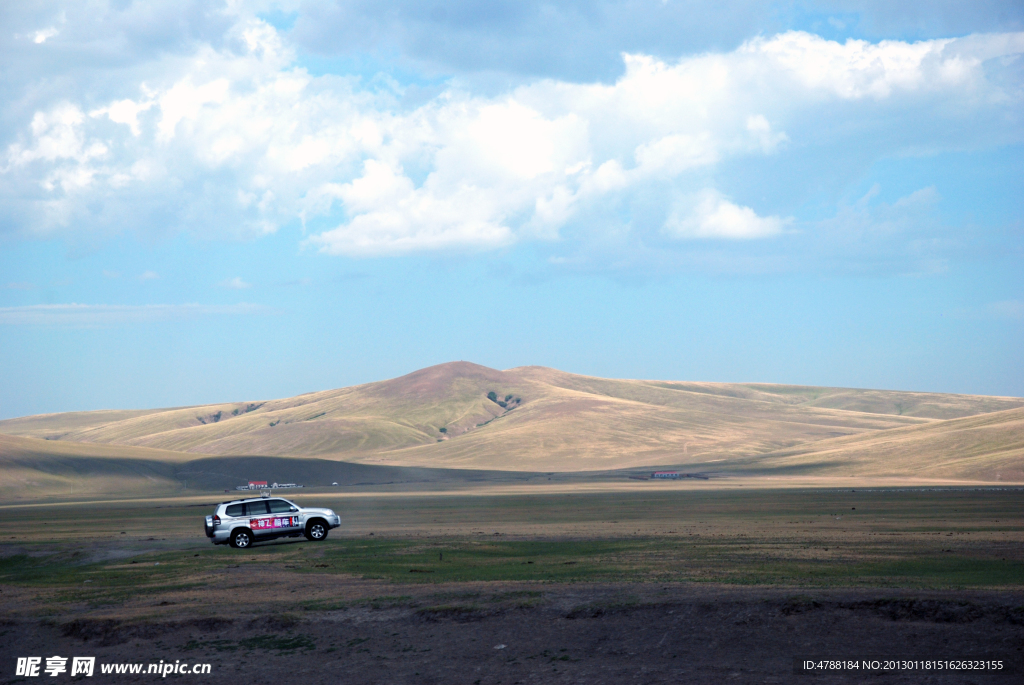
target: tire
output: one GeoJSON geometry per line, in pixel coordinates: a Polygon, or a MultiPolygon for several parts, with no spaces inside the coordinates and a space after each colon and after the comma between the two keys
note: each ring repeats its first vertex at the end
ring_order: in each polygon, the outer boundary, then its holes
{"type": "Polygon", "coordinates": [[[252,532],[244,528],[231,531],[230,544],[231,546],[238,549],[243,549],[251,547],[254,542],[252,532]]]}
{"type": "Polygon", "coordinates": [[[329,529],[326,522],[322,519],[314,519],[307,524],[305,532],[305,536],[308,540],[317,542],[326,539],[329,529]]]}

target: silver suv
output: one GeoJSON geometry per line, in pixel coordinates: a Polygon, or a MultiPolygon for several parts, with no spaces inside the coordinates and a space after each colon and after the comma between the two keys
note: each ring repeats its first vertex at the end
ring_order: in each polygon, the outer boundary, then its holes
{"type": "Polygon", "coordinates": [[[332,509],[316,508],[303,508],[285,499],[270,497],[266,494],[259,498],[227,501],[217,505],[214,514],[206,517],[205,532],[213,544],[228,544],[236,548],[247,548],[255,543],[283,537],[298,537],[304,535],[310,541],[320,541],[326,539],[329,529],[340,526],[340,518],[332,509]]]}

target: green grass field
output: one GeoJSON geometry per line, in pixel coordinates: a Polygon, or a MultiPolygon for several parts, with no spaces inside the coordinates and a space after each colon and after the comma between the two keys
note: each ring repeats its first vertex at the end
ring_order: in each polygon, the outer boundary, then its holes
{"type": "Polygon", "coordinates": [[[195,503],[125,504],[8,508],[0,522],[0,584],[9,614],[61,615],[71,611],[156,614],[190,608],[207,613],[227,610],[251,586],[283,588],[266,600],[282,611],[339,609],[374,597],[403,596],[402,587],[518,583],[702,583],[803,588],[886,587],[941,589],[970,588],[1019,588],[1024,585],[1024,510],[1019,490],[910,490],[603,493],[588,495],[365,497],[326,502],[341,512],[346,525],[320,544],[286,539],[243,551],[211,546],[201,532],[202,518],[211,507],[195,503]],[[340,592],[337,583],[369,584],[356,594],[340,592]]]}

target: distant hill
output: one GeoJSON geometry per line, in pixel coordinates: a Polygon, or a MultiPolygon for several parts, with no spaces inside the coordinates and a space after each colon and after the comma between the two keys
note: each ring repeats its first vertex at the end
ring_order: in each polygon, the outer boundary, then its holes
{"type": "Polygon", "coordinates": [[[1021,398],[995,397],[800,386],[601,379],[540,367],[523,367],[501,371],[463,361],[423,369],[399,378],[289,398],[140,411],[106,411],[51,414],[0,421],[0,433],[31,441],[16,445],[9,439],[0,440],[0,463],[24,475],[31,466],[27,453],[43,455],[52,444],[52,458],[137,458],[147,466],[130,478],[179,482],[182,463],[205,457],[270,457],[308,460],[307,467],[325,462],[441,469],[476,469],[543,473],[609,470],[664,465],[756,473],[774,469],[788,472],[899,475],[949,474],[962,479],[1021,480],[1021,398]],[[22,455],[12,462],[15,446],[22,455]]]}
{"type": "MultiPolygon", "coordinates": [[[[448,487],[481,483],[501,484],[546,480],[542,475],[519,472],[439,469],[370,465],[315,458],[250,456],[207,456],[137,447],[74,443],[4,435],[0,435],[0,505],[37,500],[73,500],[163,497],[225,489],[235,494],[235,488],[253,478],[273,482],[295,482],[320,488],[336,482],[342,489],[354,486],[398,486],[405,490],[443,485],[448,487]]],[[[281,490],[301,494],[302,490],[281,490]]]]}
{"type": "Polygon", "coordinates": [[[187,463],[194,455],[124,446],[74,443],[4,435],[0,435],[0,503],[49,498],[85,498],[119,496],[127,497],[172,494],[182,489],[182,484],[175,476],[176,467],[187,463]]]}
{"type": "Polygon", "coordinates": [[[977,416],[932,422],[928,424],[821,441],[751,459],[749,466],[762,472],[780,474],[789,471],[805,474],[816,472],[832,475],[882,476],[895,475],[960,480],[1024,483],[1024,409],[1012,409],[977,416]]]}

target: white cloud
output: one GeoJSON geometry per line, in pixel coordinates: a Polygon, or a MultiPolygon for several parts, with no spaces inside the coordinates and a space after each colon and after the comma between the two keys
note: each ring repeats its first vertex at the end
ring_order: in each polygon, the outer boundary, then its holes
{"type": "Polygon", "coordinates": [[[13,307],[0,307],[0,324],[11,325],[61,325],[92,326],[128,323],[139,323],[186,319],[204,316],[235,315],[269,313],[266,308],[258,305],[243,303],[232,305],[212,305],[190,304],[166,305],[92,305],[72,303],[68,304],[36,305],[13,307]]]}
{"type": "Polygon", "coordinates": [[[692,168],[712,165],[719,160],[719,153],[710,134],[705,132],[695,136],[684,134],[671,134],[649,143],[642,143],[637,146],[635,156],[638,170],[644,175],[677,175],[692,168]]]}
{"type": "Polygon", "coordinates": [[[23,166],[36,161],[55,162],[70,160],[78,162],[80,166],[87,165],[93,158],[105,155],[108,151],[107,147],[97,140],[86,141],[82,127],[85,117],[80,108],[68,102],[61,102],[47,112],[36,112],[29,127],[34,143],[32,147],[27,149],[18,144],[12,145],[8,151],[8,164],[13,167],[23,166]]]}
{"type": "Polygon", "coordinates": [[[242,280],[239,276],[222,281],[219,285],[225,288],[238,290],[251,288],[251,284],[242,280]]]}
{"type": "Polygon", "coordinates": [[[59,31],[56,27],[47,27],[47,28],[36,31],[32,34],[32,39],[35,44],[41,44],[50,38],[58,35],[59,31]]]}
{"type": "MultiPolygon", "coordinates": [[[[35,45],[42,45],[48,40],[60,34],[61,30],[55,23],[44,28],[28,32],[28,36],[35,45]]],[[[61,27],[66,23],[66,13],[62,12],[56,18],[61,27]]]]}
{"type": "MultiPolygon", "coordinates": [[[[225,78],[219,78],[199,86],[194,85],[187,77],[174,85],[161,95],[158,101],[161,114],[158,126],[157,141],[167,142],[174,138],[179,123],[195,124],[206,105],[224,105],[228,99],[231,82],[225,78]]],[[[136,112],[151,103],[136,104],[129,101],[121,101],[136,112]]],[[[225,139],[230,142],[230,138],[224,137],[217,147],[226,148],[225,139]]],[[[109,116],[117,122],[112,111],[109,116]]]]}
{"type": "Polygon", "coordinates": [[[922,224],[935,220],[929,215],[941,198],[933,186],[919,189],[890,203],[882,202],[873,203],[882,190],[877,183],[854,203],[841,205],[835,217],[818,223],[818,232],[828,232],[834,238],[842,236],[848,241],[860,241],[900,234],[920,232],[922,224]]]}
{"type": "MultiPolygon", "coordinates": [[[[901,135],[890,123],[909,108],[930,108],[938,99],[962,117],[973,108],[1007,113],[1020,103],[1020,90],[1002,88],[989,72],[1024,52],[1024,33],[905,43],[897,41],[838,43],[799,31],[749,41],[733,52],[705,54],[669,62],[641,54],[624,55],[625,73],[612,84],[541,80],[493,98],[451,88],[409,111],[398,106],[400,91],[360,89],[353,78],[314,75],[294,66],[294,54],[272,27],[258,20],[242,20],[228,33],[228,47],[200,46],[191,58],[170,57],[128,96],[120,96],[86,114],[73,95],[38,111],[7,151],[1,168],[12,193],[0,197],[23,232],[46,234],[136,226],[143,230],[265,234],[299,218],[311,235],[307,243],[326,253],[359,256],[435,250],[495,248],[530,239],[558,239],[563,229],[599,208],[645,194],[654,225],[672,236],[714,239],[765,238],[783,231],[783,218],[759,216],[742,195],[725,200],[711,174],[729,160],[776,155],[826,135],[845,136],[840,116],[857,121],[862,139],[884,130],[888,147],[901,135]],[[689,209],[672,204],[686,195],[699,198],[689,209]],[[826,128],[807,130],[808,120],[829,122],[826,128]],[[857,107],[868,107],[874,119],[860,120],[857,107]]],[[[977,136],[1020,136],[1009,117],[1002,131],[978,126],[977,136]]],[[[907,146],[928,134],[907,128],[907,146]]]]}
{"type": "Polygon", "coordinates": [[[766,153],[774,152],[779,145],[789,140],[788,136],[783,132],[773,132],[771,125],[765,117],[760,114],[747,116],[746,125],[747,131],[757,139],[762,149],[766,153]]]}
{"type": "Polygon", "coordinates": [[[675,238],[692,239],[727,239],[731,240],[765,238],[779,234],[790,220],[775,216],[763,217],[757,215],[751,208],[734,204],[712,188],[697,195],[691,203],[691,207],[681,211],[677,209],[669,217],[664,227],[665,233],[675,238]]]}
{"type": "Polygon", "coordinates": [[[766,59],[776,72],[786,73],[809,90],[829,92],[843,99],[884,99],[897,92],[939,91],[960,86],[978,85],[983,62],[998,57],[1021,54],[1024,50],[1024,33],[1014,33],[970,36],[962,39],[940,39],[909,43],[888,39],[877,43],[851,39],[842,44],[805,32],[791,31],[772,38],[758,38],[747,43],[739,50],[766,59]]]}
{"type": "Polygon", "coordinates": [[[89,112],[91,116],[97,117],[106,115],[112,122],[128,125],[134,137],[140,135],[141,131],[138,119],[139,114],[148,110],[155,104],[153,100],[138,102],[128,99],[112,102],[109,106],[89,112]]]}
{"type": "Polygon", "coordinates": [[[143,282],[151,280],[155,280],[159,278],[159,275],[155,272],[151,270],[148,270],[139,275],[138,280],[143,282]]]}
{"type": "Polygon", "coordinates": [[[831,92],[845,99],[855,99],[867,97],[882,98],[889,96],[894,89],[913,89],[927,85],[939,85],[928,68],[943,64],[943,51],[953,40],[941,40],[906,43],[899,41],[884,41],[874,44],[858,40],[850,40],[840,43],[802,32],[790,32],[770,39],[759,38],[748,43],[742,49],[766,59],[789,74],[808,89],[831,92]]]}

